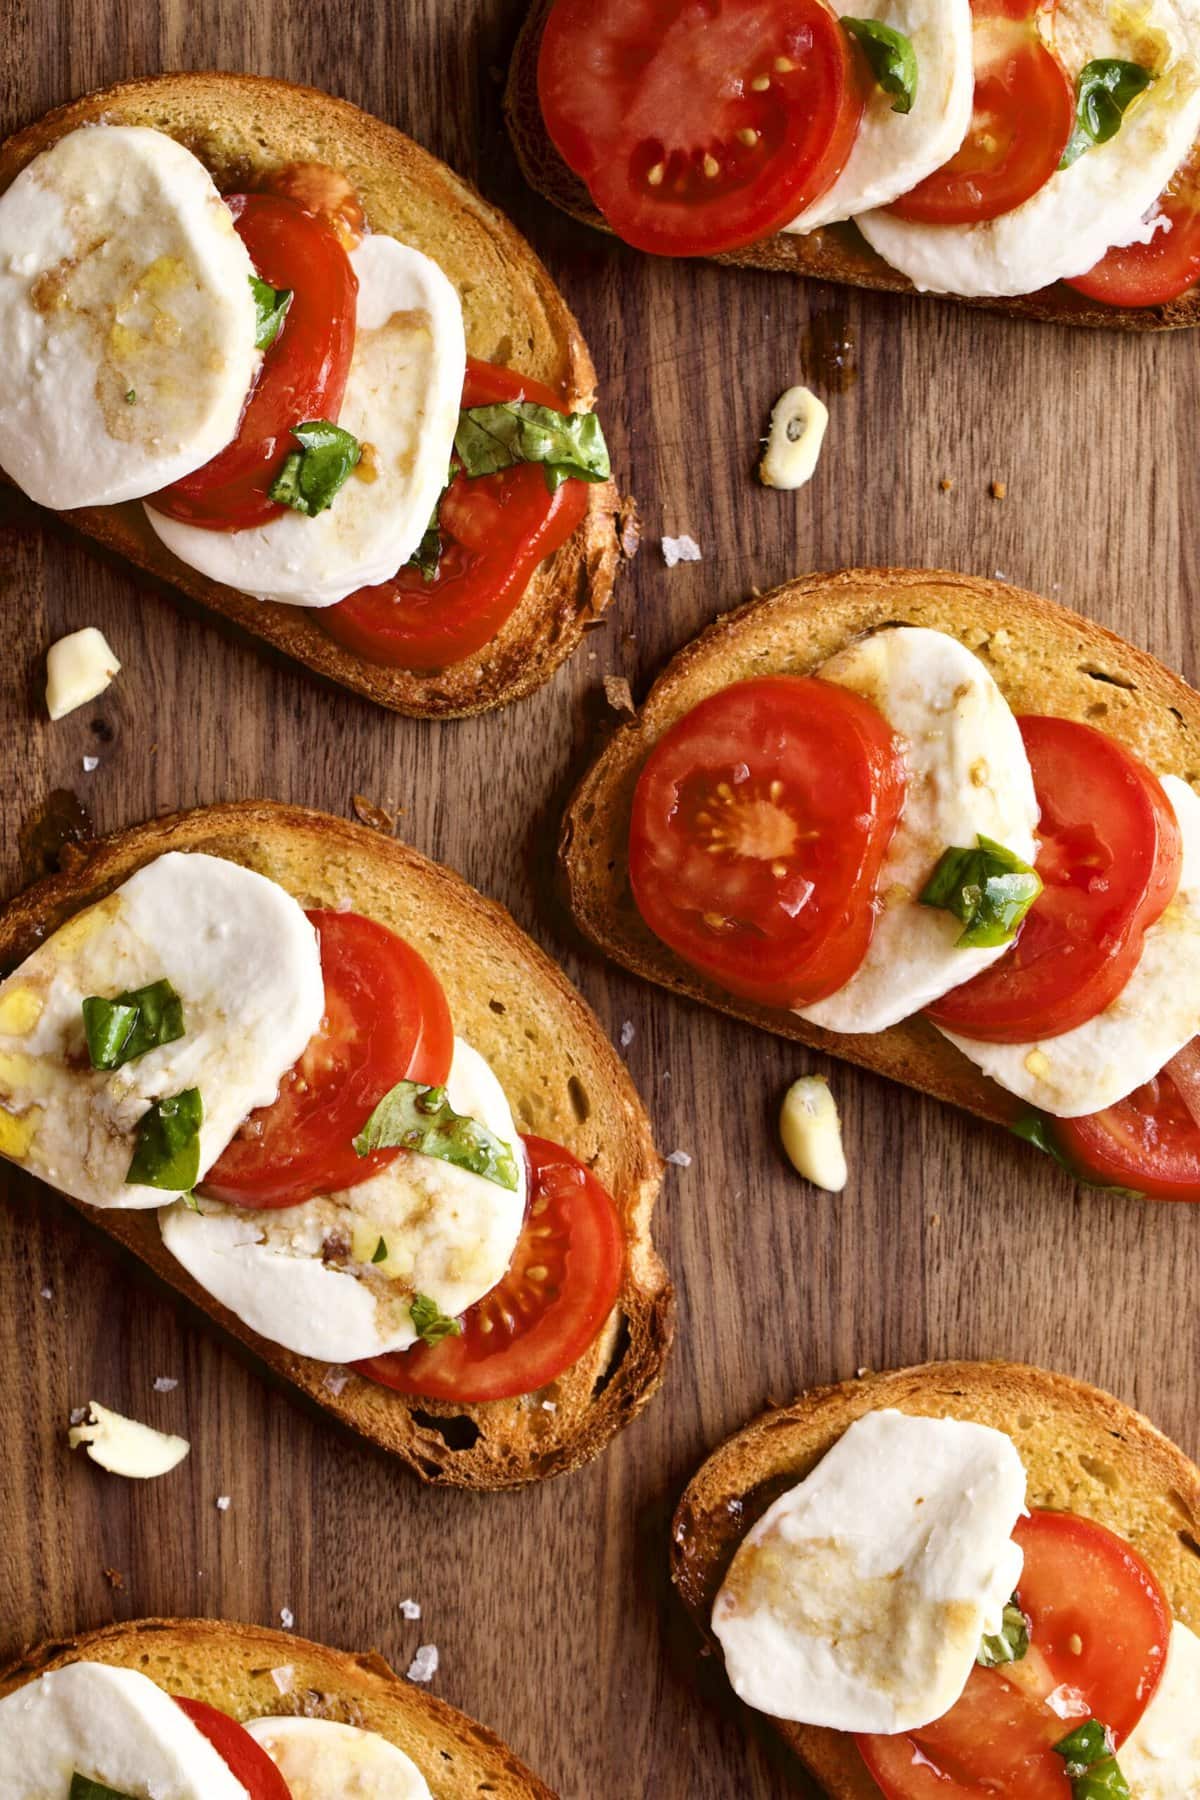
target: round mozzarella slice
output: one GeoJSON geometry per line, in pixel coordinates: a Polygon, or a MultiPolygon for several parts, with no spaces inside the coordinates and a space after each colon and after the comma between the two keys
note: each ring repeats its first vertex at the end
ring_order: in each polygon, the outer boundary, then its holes
{"type": "Polygon", "coordinates": [[[872,90],[848,161],[833,186],[783,229],[800,234],[890,203],[943,165],[960,149],[972,116],[974,86],[970,0],[865,0],[855,8],[854,17],[884,23],[910,38],[918,62],[917,90],[911,111],[904,115],[893,110],[893,98],[877,87],[872,90]]]}
{"type": "Polygon", "coordinates": [[[460,410],[466,356],[461,306],[455,289],[431,259],[385,235],[368,236],[350,257],[359,283],[354,352],[338,423],[371,449],[325,510],[312,518],[290,510],[263,526],[232,532],[202,530],[146,509],[152,528],[176,557],[209,578],[257,598],[320,608],[393,576],[417,548],[445,484],[460,410]]]}
{"type": "Polygon", "coordinates": [[[274,882],[227,860],[202,854],[170,853],[145,866],[107,897],[66,922],[0,986],[0,1151],[74,1198],[102,1207],[148,1208],[164,1205],[179,1191],[126,1183],[139,1120],[152,1103],[195,1087],[201,1094],[200,1175],[212,1165],[250,1111],[275,1099],[280,1079],[299,1057],[323,1017],[324,991],[317,938],[298,903],[274,882]],[[184,1035],[107,1073],[90,1067],[81,1009],[85,997],[113,998],[166,978],[182,1001],[184,1035]]]}
{"type": "Polygon", "coordinates": [[[359,1186],[285,1209],[253,1211],[201,1200],[199,1212],[179,1203],[160,1214],[163,1244],[206,1291],[260,1335],[296,1353],[340,1364],[410,1347],[416,1340],[410,1309],[414,1294],[429,1296],[447,1316],[458,1316],[504,1277],[523,1226],[526,1185],[523,1153],[504,1091],[482,1056],[458,1039],[446,1090],[454,1111],[477,1120],[514,1148],[519,1184],[515,1192],[436,1157],[404,1152],[359,1186]]]}
{"type": "Polygon", "coordinates": [[[108,504],[146,495],[204,465],[233,438],[258,362],[251,259],[207,170],[188,150],[163,133],[141,127],[97,126],[78,129],[30,162],[0,198],[0,337],[7,365],[0,403],[0,465],[32,499],[55,509],[108,504]]]}
{"type": "Polygon", "coordinates": [[[154,1796],[154,1800],[248,1800],[246,1791],[218,1753],[171,1697],[138,1671],[81,1661],[47,1674],[0,1699],[0,1793],[8,1800],[64,1800],[76,1773],[123,1793],[154,1796]]]}
{"type": "Polygon", "coordinates": [[[992,1044],[950,1032],[943,1033],[994,1081],[1041,1111],[1060,1117],[1078,1117],[1103,1110],[1153,1078],[1200,1030],[1200,797],[1181,779],[1168,775],[1161,781],[1179,821],[1183,852],[1181,879],[1175,898],[1160,919],[1146,932],[1141,956],[1124,989],[1105,1011],[1069,1032],[1034,1043],[992,1044]]]}
{"type": "Polygon", "coordinates": [[[903,742],[907,776],[904,808],[879,878],[875,928],[863,964],[840,990],[799,1015],[826,1029],[845,1033],[878,1032],[918,1011],[996,960],[1005,949],[959,948],[962,924],[946,911],[921,905],[918,898],[945,849],[972,847],[983,834],[1032,864],[1038,811],[1029,765],[1016,721],[984,663],[961,643],[938,630],[904,626],[881,630],[844,649],[816,672],[821,678],[852,689],[874,704],[903,742]]]}
{"type": "Polygon", "coordinates": [[[1020,1575],[1023,1557],[1011,1534],[1024,1509],[1025,1471],[1011,1439],[991,1427],[945,1418],[912,1417],[888,1408],[857,1419],[804,1480],[777,1499],[742,1542],[713,1606],[712,1621],[734,1690],[749,1705],[778,1718],[854,1732],[900,1733],[928,1724],[948,1712],[967,1684],[984,1631],[994,1630],[1020,1575]]]}
{"type": "Polygon", "coordinates": [[[1119,1745],[1119,1765],[1135,1800],[1196,1800],[1200,1793],[1200,1718],[1197,1714],[1196,1697],[1200,1689],[1200,1638],[1177,1620],[1172,1626],[1164,1672],[1147,1708],[1129,1736],[1119,1745]]]}
{"type": "Polygon", "coordinates": [[[1024,295],[1091,269],[1113,245],[1148,240],[1155,227],[1143,218],[1189,153],[1200,128],[1200,33],[1190,10],[1178,13],[1168,0],[1150,0],[1136,7],[1111,7],[1106,0],[1060,0],[1054,15],[1054,45],[1072,78],[1095,58],[1122,58],[1157,70],[1157,77],[1127,111],[1119,129],[1108,142],[1088,149],[1067,168],[1057,170],[1033,196],[1005,215],[973,225],[931,225],[905,221],[885,211],[866,212],[856,220],[869,245],[920,289],[969,297],[1024,295]]]}
{"type": "Polygon", "coordinates": [[[431,1792],[419,1768],[405,1753],[374,1732],[326,1720],[295,1717],[269,1717],[249,1722],[244,1728],[257,1740],[283,1774],[293,1800],[432,1800],[431,1792]]]}

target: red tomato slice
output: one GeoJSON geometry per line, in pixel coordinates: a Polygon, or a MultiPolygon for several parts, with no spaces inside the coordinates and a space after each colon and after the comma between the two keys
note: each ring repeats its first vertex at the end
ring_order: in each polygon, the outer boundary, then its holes
{"type": "Polygon", "coordinates": [[[504,1280],[464,1315],[462,1335],[358,1363],[356,1367],[375,1381],[403,1394],[467,1403],[527,1395],[546,1385],[570,1367],[590,1347],[619,1298],[627,1249],[624,1231],[615,1203],[596,1177],[563,1147],[533,1136],[525,1138],[531,1196],[524,1229],[504,1280]]]}
{"type": "Polygon", "coordinates": [[[890,210],[902,219],[934,225],[969,224],[988,220],[1013,210],[1041,188],[1058,167],[1073,126],[1076,96],[1070,77],[1039,34],[1038,21],[1046,12],[1044,0],[972,0],[975,83],[973,118],[963,145],[948,162],[894,203],[890,210]]]}
{"type": "Polygon", "coordinates": [[[268,1754],[241,1725],[217,1709],[200,1701],[174,1696],[176,1702],[225,1761],[233,1775],[247,1791],[248,1800],[291,1800],[291,1792],[281,1773],[268,1754]]]}
{"type": "Polygon", "coordinates": [[[1120,994],[1140,956],[1146,930],[1160,917],[1178,889],[1182,855],[1178,824],[1160,783],[1142,763],[1112,738],[1086,725],[1046,716],[1019,719],[1041,812],[1036,868],[1045,885],[1007,955],[927,1009],[930,1017],[940,1025],[988,1042],[1023,1042],[1060,1035],[1096,1016],[1120,994]]]}
{"type": "Polygon", "coordinates": [[[1200,279],[1200,162],[1194,159],[1182,168],[1155,206],[1151,216],[1164,220],[1147,243],[1112,248],[1092,270],[1066,284],[1088,297],[1110,305],[1135,307],[1165,304],[1183,294],[1200,279]]]}
{"type": "Polygon", "coordinates": [[[866,954],[874,922],[872,896],[903,801],[904,773],[898,745],[881,714],[859,695],[816,678],[780,676],[738,682],[700,703],[671,729],[650,754],[635,791],[629,842],[630,881],[635,901],[648,927],[677,953],[730,992],[774,1006],[807,1005],[839,989],[866,954]]]}
{"type": "Polygon", "coordinates": [[[975,1668],[959,1701],[942,1719],[919,1731],[895,1736],[859,1736],[856,1740],[868,1769],[887,1800],[1072,1800],[1063,1758],[1053,1750],[1079,1720],[1091,1715],[1110,1727],[1119,1746],[1143,1714],[1161,1677],[1172,1623],[1165,1598],[1150,1569],[1126,1542],[1094,1521],[1067,1513],[1035,1511],[1013,1531],[1026,1559],[1017,1593],[1030,1630],[1031,1651],[1024,1661],[996,1669],[975,1668]],[[1078,1696],[1076,1716],[1065,1718],[1045,1702],[1048,1696],[1066,1687],[1078,1696]]]}
{"type": "Polygon", "coordinates": [[[292,1070],[283,1079],[275,1102],[251,1114],[204,1179],[201,1191],[229,1203],[259,1209],[293,1206],[318,1194],[354,1187],[401,1153],[392,1149],[359,1158],[352,1141],[379,1100],[401,1079],[437,1085],[446,1081],[453,1053],[453,1029],[442,985],[422,957],[386,927],[355,913],[312,911],[307,915],[319,935],[326,1008],[321,1026],[292,1070]]]}
{"type": "MultiPolygon", "coordinates": [[[[423,672],[444,668],[478,652],[495,638],[518,604],[536,567],[569,539],[588,511],[588,483],[569,479],[551,495],[540,467],[528,464],[483,477],[456,476],[438,506],[443,548],[437,577],[427,581],[419,569],[406,566],[387,582],[360,591],[320,615],[330,635],[368,661],[423,672]]],[[[505,367],[468,359],[462,407],[527,400],[565,412],[563,400],[546,386],[505,367]]]]}
{"type": "Polygon", "coordinates": [[[1191,1202],[1200,1201],[1200,1124],[1197,1120],[1194,1087],[1200,1040],[1195,1040],[1184,1054],[1192,1062],[1186,1078],[1176,1058],[1155,1078],[1100,1114],[1051,1121],[1054,1140],[1066,1158],[1089,1180],[1129,1189],[1157,1199],[1191,1202]]]}
{"type": "Polygon", "coordinates": [[[152,497],[149,504],[167,516],[208,530],[235,531],[267,522],[284,511],[267,494],[287,455],[296,448],[290,428],[309,419],[338,419],[355,339],[357,279],[333,224],[279,195],[232,195],[227,201],[259,277],[277,288],[293,290],[293,298],[277,336],[266,352],[234,441],[207,465],[152,497]]]}
{"type": "Polygon", "coordinates": [[[639,248],[667,255],[710,254],[760,240],[791,220],[831,185],[846,163],[860,124],[867,88],[864,71],[833,11],[820,0],[558,0],[547,21],[539,54],[538,91],[547,131],[566,161],[584,178],[598,207],[618,236],[639,248]]]}

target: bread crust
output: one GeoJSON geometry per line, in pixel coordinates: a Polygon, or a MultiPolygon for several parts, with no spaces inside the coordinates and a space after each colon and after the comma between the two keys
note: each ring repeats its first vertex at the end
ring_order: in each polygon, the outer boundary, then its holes
{"type": "MultiPolygon", "coordinates": [[[[774,1499],[805,1476],[855,1419],[886,1406],[918,1416],[949,1416],[1001,1429],[1012,1438],[1027,1468],[1027,1505],[1075,1511],[1119,1532],[1143,1557],[1161,1581],[1174,1616],[1195,1630],[1200,1622],[1200,1469],[1140,1413],[1100,1389],[1066,1375],[1026,1365],[998,1361],[930,1363],[810,1389],[790,1405],[766,1412],[715,1450],[689,1483],[675,1512],[671,1536],[671,1574],[678,1593],[708,1647],[720,1654],[709,1627],[712,1604],[737,1545],[774,1499]]],[[[848,1734],[772,1719],[773,1726],[833,1800],[880,1800],[878,1791],[848,1734]]]]}
{"type": "Polygon", "coordinates": [[[473,1796],[494,1795],[506,1800],[557,1800],[554,1794],[491,1732],[446,1703],[401,1679],[378,1653],[348,1654],[277,1630],[198,1619],[142,1619],[40,1644],[0,1671],[0,1699],[46,1673],[86,1659],[127,1668],[146,1675],[171,1694],[211,1704],[241,1723],[263,1716],[300,1716],[327,1719],[376,1732],[405,1752],[420,1766],[435,1800],[470,1800],[473,1796]],[[288,1669],[292,1686],[282,1694],[270,1671],[288,1669]]]}
{"type": "MultiPolygon", "coordinates": [[[[505,96],[505,111],[509,132],[523,175],[534,190],[576,220],[612,235],[584,184],[561,158],[543,125],[537,91],[537,62],[543,30],[554,0],[531,0],[511,60],[505,96]]],[[[705,259],[724,264],[778,272],[874,290],[916,295],[920,290],[873,251],[851,220],[800,236],[780,232],[756,244],[705,259]]],[[[1061,282],[1030,295],[1008,298],[970,298],[933,294],[925,297],[1036,320],[1101,329],[1139,332],[1186,328],[1200,323],[1200,286],[1164,305],[1144,308],[1115,308],[1092,301],[1061,282]]]]}
{"type": "MultiPolygon", "coordinates": [[[[295,160],[328,161],[356,183],[370,226],[400,237],[437,261],[462,296],[468,351],[560,388],[572,409],[594,404],[596,374],[577,322],[544,266],[518,231],[449,167],[393,128],[339,98],[265,77],[214,73],[174,74],[123,83],[86,95],[40,118],[0,145],[0,193],[32,158],[77,127],[99,123],[153,126],[182,142],[206,164],[223,192],[261,184],[266,174],[295,160]]],[[[58,515],[86,537],[317,672],[396,712],[425,717],[460,717],[510,703],[544,683],[608,605],[623,545],[636,542],[622,526],[623,504],[613,482],[589,486],[587,514],[566,545],[540,565],[498,637],[480,653],[439,672],[420,674],[369,663],[331,638],[312,609],[258,601],[206,578],[174,558],[150,528],[140,503],[75,510],[58,515]]]]}
{"type": "Polygon", "coordinates": [[[142,865],[167,851],[199,851],[228,858],[274,879],[308,908],[350,906],[397,931],[427,958],[444,985],[457,1031],[489,1060],[507,1093],[519,1129],[559,1141],[596,1172],[619,1208],[629,1248],[618,1304],[603,1333],[576,1364],[534,1395],[473,1405],[403,1397],[348,1371],[330,1388],[330,1367],[268,1343],[210,1297],[164,1249],[154,1211],[100,1210],[69,1201],[91,1224],[138,1257],[161,1281],[217,1321],[275,1373],[340,1423],[402,1460],[427,1483],[497,1490],[568,1472],[593,1457],[647,1402],[660,1382],[674,1324],[674,1291],[651,1238],[651,1217],[663,1172],[647,1116],[621,1060],[580,995],[506,912],[453,873],[392,838],[316,811],[248,800],[176,814],[127,830],[83,850],[67,870],[18,895],[0,915],[0,969],[11,969],[66,918],[104,896],[142,865]]]}
{"type": "Polygon", "coordinates": [[[559,865],[569,907],[579,927],[604,953],[646,979],[777,1034],[871,1069],[997,1123],[1010,1124],[1028,1108],[989,1080],[923,1018],[913,1018],[877,1035],[823,1031],[797,1016],[726,995],[653,936],[638,914],[629,888],[626,850],[633,791],[647,755],[666,730],[705,696],[737,680],[770,673],[807,674],[854,639],[887,623],[908,623],[943,630],[969,646],[991,672],[1014,711],[1052,714],[1099,726],[1133,750],[1159,775],[1173,773],[1200,785],[1200,695],[1145,652],[1065,607],[1005,583],[936,570],[856,569],[801,577],[719,619],[676,655],[658,677],[634,718],[620,727],[576,788],[560,832],[559,865]]]}

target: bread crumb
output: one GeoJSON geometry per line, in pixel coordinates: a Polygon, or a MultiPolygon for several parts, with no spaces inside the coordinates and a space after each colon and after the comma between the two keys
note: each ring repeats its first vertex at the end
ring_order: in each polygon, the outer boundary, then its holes
{"type": "Polygon", "coordinates": [[[122,1572],[115,1568],[105,1567],[102,1571],[104,1577],[113,1591],[120,1592],[125,1590],[125,1581],[122,1572]]]}
{"type": "Polygon", "coordinates": [[[279,1616],[281,1625],[284,1630],[291,1630],[295,1622],[293,1613],[290,1608],[284,1606],[280,1611],[279,1616]]]}
{"type": "Polygon", "coordinates": [[[231,1504],[231,1496],[227,1495],[218,1495],[215,1502],[217,1510],[223,1513],[229,1511],[231,1504]]]}
{"type": "Polygon", "coordinates": [[[684,1168],[690,1167],[692,1162],[691,1155],[682,1150],[677,1149],[668,1154],[665,1160],[668,1164],[684,1168]]]}
{"type": "Polygon", "coordinates": [[[439,1664],[439,1653],[437,1647],[431,1644],[419,1646],[407,1670],[407,1679],[416,1683],[428,1683],[437,1671],[439,1664]]]}
{"type": "Polygon", "coordinates": [[[621,1026],[619,1036],[620,1047],[624,1049],[629,1047],[635,1036],[636,1029],[632,1020],[625,1020],[621,1026]]]}
{"type": "Polygon", "coordinates": [[[1002,480],[992,480],[989,486],[989,492],[991,497],[997,500],[1004,500],[1007,495],[1007,483],[1002,480]]]}
{"type": "Polygon", "coordinates": [[[292,1690],[294,1675],[294,1667],[290,1665],[282,1665],[269,1671],[270,1677],[281,1696],[288,1693],[292,1690]]]}
{"type": "Polygon", "coordinates": [[[702,558],[702,553],[696,540],[689,535],[685,534],[676,537],[663,536],[661,540],[662,553],[666,567],[671,568],[682,562],[699,562],[702,558]]]}
{"type": "Polygon", "coordinates": [[[421,1618],[422,1612],[420,1604],[410,1598],[400,1602],[399,1611],[406,1620],[417,1620],[421,1618]]]}
{"type": "Polygon", "coordinates": [[[633,716],[636,711],[629,682],[625,677],[609,674],[603,677],[603,684],[608,705],[615,711],[626,712],[633,716]]]}
{"type": "Polygon", "coordinates": [[[354,812],[359,821],[368,827],[388,836],[395,836],[398,812],[376,804],[361,794],[357,793],[352,796],[352,804],[354,812]]]}
{"type": "Polygon", "coordinates": [[[953,479],[947,476],[943,476],[938,483],[940,490],[944,493],[949,493],[953,488],[954,484],[953,479]]]}
{"type": "Polygon", "coordinates": [[[929,1221],[930,1227],[939,1227],[941,1222],[941,1217],[940,1213],[934,1213],[930,1215],[929,1221]]]}
{"type": "Polygon", "coordinates": [[[178,1379],[160,1376],[155,1379],[153,1385],[155,1391],[161,1393],[173,1392],[179,1385],[178,1379]]]}

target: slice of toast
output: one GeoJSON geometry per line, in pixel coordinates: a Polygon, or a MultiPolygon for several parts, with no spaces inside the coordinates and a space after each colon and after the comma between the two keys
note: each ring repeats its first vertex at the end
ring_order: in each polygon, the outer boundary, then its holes
{"type": "Polygon", "coordinates": [[[579,927],[601,950],[637,974],[776,1033],[874,1070],[996,1122],[1011,1124],[1026,1108],[991,1082],[925,1020],[917,1016],[882,1033],[858,1035],[826,1032],[787,1012],[726,995],[654,937],[637,912],[628,883],[626,850],[632,797],[644,760],[666,730],[707,695],[740,679],[772,673],[806,674],[861,634],[886,624],[907,623],[935,628],[958,638],[981,658],[1015,712],[1047,713],[1096,725],[1127,745],[1159,775],[1173,773],[1200,786],[1200,695],[1146,653],[1064,607],[1004,583],[938,571],[857,569],[800,578],[717,620],[666,665],[635,717],[618,730],[575,792],[563,821],[559,854],[569,905],[579,927]]]}
{"type": "MultiPolygon", "coordinates": [[[[579,222],[611,232],[584,184],[562,159],[544,127],[538,98],[537,65],[543,29],[554,0],[532,0],[515,46],[505,93],[506,120],[519,164],[531,188],[579,222]]],[[[711,261],[910,295],[919,291],[871,248],[851,220],[799,236],[781,232],[740,250],[719,253],[711,261]]],[[[1144,308],[1110,307],[1088,299],[1061,282],[1030,295],[1010,298],[958,299],[956,303],[1046,321],[1126,331],[1175,329],[1200,324],[1200,286],[1164,305],[1144,308]]],[[[932,295],[936,299],[956,299],[952,296],[932,295]]]]}
{"type": "MultiPolygon", "coordinates": [[[[271,172],[296,161],[325,161],[349,177],[361,196],[368,224],[424,252],[439,264],[462,298],[468,353],[507,366],[561,390],[571,409],[593,405],[596,374],[573,313],[525,239],[460,176],[404,135],[346,102],[307,88],[256,76],[200,72],[129,81],[81,98],[39,119],[0,145],[0,192],[35,155],[75,128],[95,123],[150,126],[180,140],[206,165],[223,193],[255,187],[271,172]]],[[[83,534],[322,674],[389,708],[414,716],[461,717],[511,702],[541,685],[576,647],[587,623],[602,614],[611,596],[623,536],[618,492],[612,482],[590,486],[588,513],[567,544],[538,568],[513,614],[487,649],[438,673],[419,674],[367,662],[333,640],[320,623],[321,611],[258,601],[198,574],[172,556],[147,523],[140,503],[77,510],[61,515],[83,534]]]]}
{"type": "Polygon", "coordinates": [[[592,1457],[644,1406],[658,1385],[673,1331],[673,1289],[651,1239],[651,1217],[663,1169],[645,1112],[620,1059],[581,997],[505,911],[452,873],[393,839],[318,812],[264,802],[244,802],[165,817],[106,839],[83,851],[70,869],[24,892],[0,914],[0,969],[9,970],[70,915],[101,898],[142,865],[168,851],[199,851],[236,861],[277,881],[307,908],[350,907],[392,928],[426,958],[444,985],[456,1031],[490,1062],[508,1097],[518,1128],[560,1142],[595,1172],[619,1208],[628,1242],[627,1267],[617,1306],[601,1335],[581,1359],[537,1395],[472,1405],[406,1398],[364,1378],[294,1354],[260,1338],[195,1284],[163,1246],[155,1211],[101,1210],[71,1202],[93,1225],[140,1258],[161,1280],[212,1316],[270,1367],[335,1419],[400,1458],[426,1482],[482,1489],[504,1488],[566,1472],[592,1457]]]}
{"type": "MultiPolygon", "coordinates": [[[[700,1468],[681,1498],[672,1526],[671,1563],[674,1583],[697,1627],[715,1650],[709,1624],[713,1602],[739,1541],[780,1494],[803,1478],[855,1419],[884,1407],[919,1416],[950,1417],[991,1426],[1010,1435],[1026,1467],[1028,1506],[1075,1511],[1110,1528],[1131,1543],[1158,1576],[1174,1616],[1193,1629],[1200,1628],[1200,1470],[1141,1414],[1099,1389],[1068,1376],[1014,1363],[947,1362],[921,1365],[810,1390],[788,1406],[768,1412],[719,1447],[700,1468]]],[[[772,1723],[833,1800],[880,1800],[850,1735],[774,1719],[772,1723]]]]}
{"type": "Polygon", "coordinates": [[[241,1723],[262,1716],[298,1716],[325,1719],[375,1732],[406,1753],[421,1768],[435,1800],[468,1800],[488,1794],[502,1800],[555,1800],[555,1796],[493,1733],[442,1701],[398,1677],[379,1653],[347,1654],[280,1631],[201,1619],[147,1619],[114,1624],[96,1631],[42,1644],[0,1671],[0,1699],[45,1673],[85,1660],[128,1668],[144,1674],[169,1694],[210,1704],[241,1723]]]}

